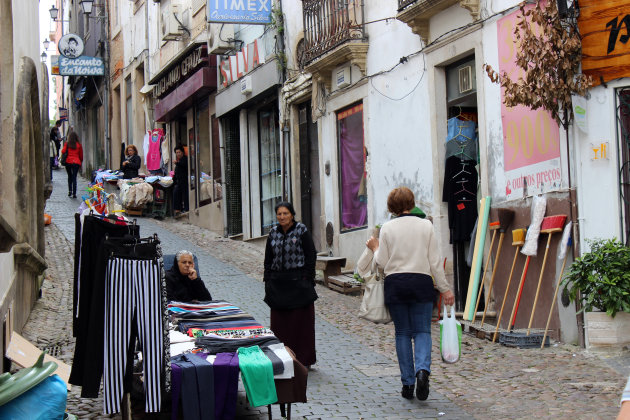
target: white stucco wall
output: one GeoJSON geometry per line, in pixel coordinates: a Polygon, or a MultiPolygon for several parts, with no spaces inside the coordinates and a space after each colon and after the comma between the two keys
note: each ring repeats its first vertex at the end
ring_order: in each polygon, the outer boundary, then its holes
{"type": "Polygon", "coordinates": [[[621,210],[621,200],[619,192],[619,148],[616,117],[617,113],[615,93],[616,89],[630,86],[630,79],[626,78],[608,83],[608,87],[599,86],[592,89],[590,98],[587,102],[587,127],[588,133],[584,133],[580,130],[574,127],[570,134],[570,143],[575,152],[575,169],[577,173],[577,179],[575,183],[578,189],[578,196],[581,248],[582,252],[588,251],[587,239],[621,237],[622,233],[621,210]],[[608,143],[608,160],[593,160],[592,144],[596,146],[602,143],[608,143]]]}

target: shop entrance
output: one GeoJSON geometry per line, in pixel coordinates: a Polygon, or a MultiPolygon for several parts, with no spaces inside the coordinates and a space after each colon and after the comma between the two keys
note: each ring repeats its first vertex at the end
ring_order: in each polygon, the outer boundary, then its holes
{"type": "Polygon", "coordinates": [[[241,234],[243,230],[242,215],[241,178],[240,153],[240,135],[238,114],[233,114],[222,119],[222,125],[224,137],[225,181],[225,199],[227,220],[226,229],[229,236],[241,234]]]}
{"type": "Polygon", "coordinates": [[[623,231],[623,240],[626,245],[630,246],[630,88],[617,89],[617,116],[619,129],[618,140],[618,145],[620,153],[620,171],[619,176],[620,188],[623,231]]]}
{"type": "Polygon", "coordinates": [[[301,209],[301,219],[311,233],[316,248],[321,249],[321,236],[320,205],[319,162],[318,137],[317,134],[317,123],[312,122],[311,105],[310,101],[298,105],[299,117],[299,142],[301,209]]]}
{"type": "MultiPolygon", "coordinates": [[[[468,263],[468,254],[475,243],[470,241],[477,217],[478,189],[479,180],[477,168],[479,167],[477,98],[475,74],[475,57],[472,55],[446,66],[447,114],[447,130],[443,190],[443,201],[447,203],[450,237],[453,255],[454,290],[456,298],[456,308],[459,312],[464,309],[468,291],[468,285],[471,269],[468,263]]],[[[480,302],[480,309],[485,306],[480,302]]]]}

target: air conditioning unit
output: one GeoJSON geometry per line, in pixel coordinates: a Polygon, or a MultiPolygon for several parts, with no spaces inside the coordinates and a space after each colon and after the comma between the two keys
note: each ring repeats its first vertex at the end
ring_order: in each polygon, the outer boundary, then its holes
{"type": "Polygon", "coordinates": [[[336,69],[335,76],[336,88],[339,89],[347,86],[350,85],[351,81],[351,75],[350,66],[346,66],[342,68],[337,70],[336,69]]]}
{"type": "Polygon", "coordinates": [[[160,33],[162,41],[179,40],[182,34],[182,30],[179,23],[175,17],[176,16],[181,19],[181,5],[177,3],[172,2],[161,12],[160,33]]]}
{"type": "Polygon", "coordinates": [[[459,93],[462,94],[470,91],[473,89],[472,70],[472,66],[468,65],[463,67],[459,69],[459,93]]]}
{"type": "Polygon", "coordinates": [[[234,38],[234,24],[213,24],[209,24],[208,33],[208,54],[213,54],[220,55],[229,51],[233,51],[235,47],[234,38]]]}

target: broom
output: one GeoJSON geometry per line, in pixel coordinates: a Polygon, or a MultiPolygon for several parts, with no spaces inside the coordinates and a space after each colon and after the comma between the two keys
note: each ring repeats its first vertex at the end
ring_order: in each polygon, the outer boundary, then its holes
{"type": "Polygon", "coordinates": [[[517,258],[519,253],[520,247],[524,244],[525,240],[525,235],[526,229],[523,228],[519,229],[514,229],[512,232],[513,240],[512,245],[516,247],[515,254],[513,259],[513,263],[511,269],[508,279],[505,292],[500,311],[497,321],[497,323],[493,337],[492,342],[496,342],[496,338],[497,338],[501,320],[507,297],[511,281],[513,277],[514,270],[517,258]]]}
{"type": "Polygon", "coordinates": [[[500,222],[496,221],[489,224],[489,230],[493,231],[491,242],[487,259],[486,258],[486,263],[484,267],[483,274],[480,284],[479,290],[471,322],[474,324],[476,315],[484,285],[488,267],[491,257],[491,255],[496,236],[496,232],[500,227],[500,222]]]}
{"type": "Polygon", "coordinates": [[[544,348],[544,345],[548,330],[555,303],[561,282],[568,255],[568,251],[572,244],[571,232],[572,222],[569,222],[565,227],[563,234],[562,240],[560,246],[562,247],[559,252],[558,259],[563,258],[563,262],[557,282],[548,317],[545,329],[541,346],[541,349],[544,348]]]}
{"type": "MultiPolygon", "coordinates": [[[[488,300],[489,300],[493,286],[495,278],[502,247],[502,243],[504,238],[505,232],[511,223],[514,217],[514,211],[507,209],[503,209],[499,208],[498,211],[499,225],[500,225],[499,229],[500,233],[498,246],[490,282],[488,290],[488,300]]],[[[486,315],[487,310],[489,305],[486,303],[481,322],[481,326],[483,326],[486,315]]]]}
{"type": "Polygon", "coordinates": [[[547,233],[548,235],[547,242],[539,278],[528,326],[527,335],[529,335],[535,312],[546,264],[549,249],[552,235],[557,232],[561,232],[567,217],[566,215],[555,215],[553,216],[544,217],[541,226],[541,233],[547,233]]]}

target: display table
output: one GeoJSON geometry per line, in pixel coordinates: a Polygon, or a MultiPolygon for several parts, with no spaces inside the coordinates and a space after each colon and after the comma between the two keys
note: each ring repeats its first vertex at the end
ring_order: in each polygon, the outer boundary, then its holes
{"type": "MultiPolygon", "coordinates": [[[[280,343],[270,330],[262,326],[252,317],[234,305],[224,301],[212,301],[193,304],[172,301],[169,306],[170,317],[173,322],[171,332],[171,359],[173,364],[177,365],[177,370],[173,368],[173,387],[182,382],[186,375],[196,374],[197,384],[207,380],[214,381],[214,395],[218,404],[234,404],[234,407],[226,408],[227,411],[236,409],[236,383],[232,383],[232,387],[226,396],[224,382],[218,383],[217,375],[224,380],[228,367],[224,362],[226,357],[238,358],[238,368],[231,362],[232,374],[234,378],[242,377],[249,401],[252,401],[246,381],[252,383],[251,377],[243,365],[248,359],[241,355],[241,350],[252,349],[269,356],[269,370],[273,364],[274,378],[270,385],[264,385],[265,381],[257,381],[258,387],[273,386],[275,390],[269,389],[265,391],[277,396],[272,403],[280,404],[280,410],[283,417],[290,418],[291,404],[295,402],[307,402],[306,393],[308,370],[295,357],[294,353],[280,343]],[[183,370],[190,373],[180,373],[181,369],[193,362],[197,363],[209,361],[217,370],[207,379],[203,376],[208,374],[202,369],[189,366],[183,370]],[[195,336],[194,342],[186,340],[184,336],[195,336]],[[288,353],[289,358],[282,358],[281,354],[288,353]],[[203,320],[204,314],[208,314],[208,318],[203,320]],[[285,368],[290,362],[290,370],[285,368]],[[218,365],[220,356],[223,362],[218,365]],[[184,365],[179,364],[183,358],[184,365]],[[273,358],[278,359],[272,363],[273,358]]],[[[179,401],[179,393],[175,393],[172,410],[178,415],[184,401],[179,401]]],[[[271,404],[256,404],[255,406],[268,405],[269,418],[271,418],[271,404]]],[[[190,401],[190,392],[186,399],[190,401]]],[[[199,410],[203,410],[201,402],[199,410]]]]}

